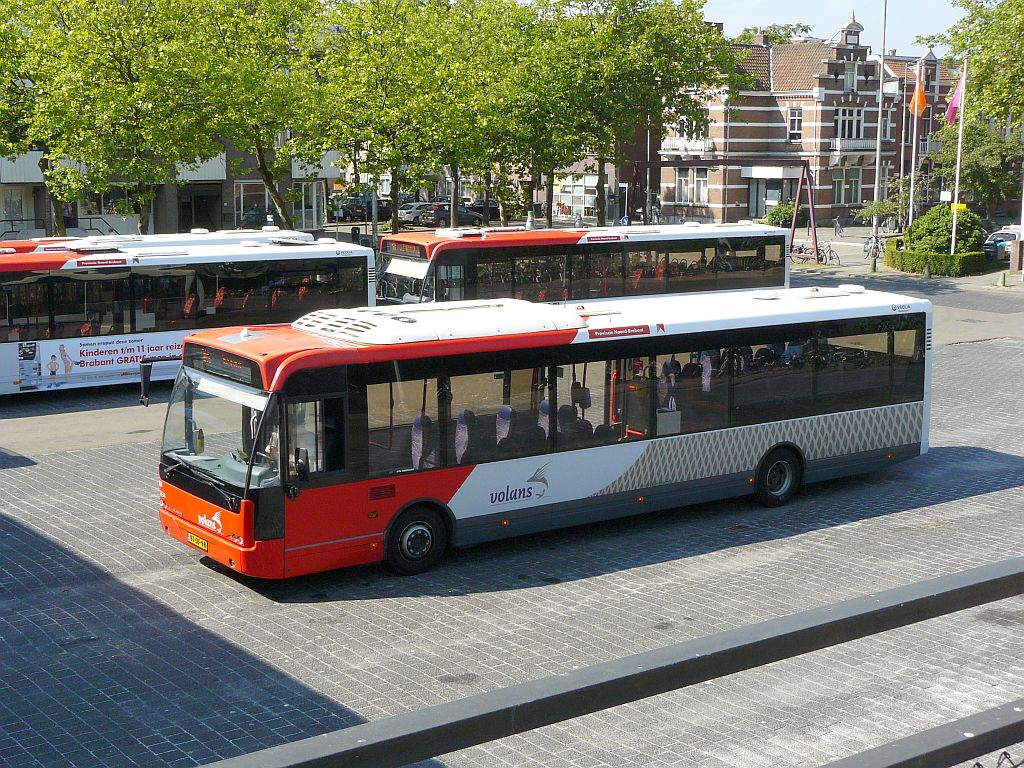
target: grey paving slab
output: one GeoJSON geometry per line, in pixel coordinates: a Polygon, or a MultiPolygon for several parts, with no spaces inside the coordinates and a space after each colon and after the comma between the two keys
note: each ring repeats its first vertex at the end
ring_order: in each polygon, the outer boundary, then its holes
{"type": "MultiPolygon", "coordinates": [[[[0,469],[0,766],[72,766],[193,765],[767,619],[1019,554],[1024,543],[1024,443],[1011,383],[1024,375],[1024,341],[1005,339],[940,347],[936,353],[931,453],[881,473],[810,486],[790,506],[766,511],[745,498],[483,546],[458,552],[434,573],[402,579],[374,566],[275,584],[241,579],[211,566],[162,535],[157,524],[154,473],[157,445],[151,441],[29,456],[34,463],[0,469]]],[[[814,766],[1018,697],[1024,683],[1024,600],[1008,600],[431,760],[425,766],[814,766]]],[[[103,418],[82,408],[80,418],[103,418]]]]}

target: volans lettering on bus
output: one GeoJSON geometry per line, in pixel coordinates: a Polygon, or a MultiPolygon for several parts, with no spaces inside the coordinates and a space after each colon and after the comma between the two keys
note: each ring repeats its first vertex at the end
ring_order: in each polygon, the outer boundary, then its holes
{"type": "Polygon", "coordinates": [[[546,464],[535,470],[532,474],[523,484],[514,487],[507,484],[504,489],[495,490],[490,492],[490,505],[496,505],[519,501],[537,500],[545,496],[548,489],[548,481],[544,475],[550,464],[546,464]]]}

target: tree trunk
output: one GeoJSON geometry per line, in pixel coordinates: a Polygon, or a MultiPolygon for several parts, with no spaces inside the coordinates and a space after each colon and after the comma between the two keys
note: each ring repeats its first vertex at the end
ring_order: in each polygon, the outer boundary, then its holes
{"type": "Polygon", "coordinates": [[[600,228],[606,225],[606,182],[605,159],[602,153],[597,156],[597,174],[596,197],[595,203],[597,219],[597,224],[600,228]]]}
{"type": "Polygon", "coordinates": [[[548,228],[553,227],[553,209],[554,187],[554,169],[550,169],[547,174],[547,183],[545,195],[546,223],[548,228]]]}
{"type": "Polygon", "coordinates": [[[42,174],[50,204],[51,211],[53,212],[54,232],[55,236],[62,237],[66,237],[66,227],[63,212],[63,202],[59,200],[55,197],[52,189],[49,184],[48,177],[48,172],[51,166],[48,154],[44,152],[41,156],[37,164],[42,174]]]}
{"type": "Polygon", "coordinates": [[[401,228],[398,210],[400,206],[401,196],[401,188],[400,169],[395,167],[390,169],[391,177],[391,232],[398,232],[401,228]]]}
{"type": "Polygon", "coordinates": [[[452,177],[452,191],[449,202],[449,227],[455,227],[458,225],[458,217],[457,217],[459,201],[459,170],[457,164],[453,162],[450,165],[452,177]]]}
{"type": "Polygon", "coordinates": [[[138,193],[139,220],[137,225],[138,233],[144,235],[149,234],[149,215],[152,208],[152,189],[146,184],[141,182],[137,185],[138,193]]]}
{"type": "MultiPolygon", "coordinates": [[[[491,172],[487,171],[484,175],[485,186],[483,192],[484,227],[489,226],[490,222],[490,207],[492,176],[491,172]]],[[[502,218],[500,202],[499,204],[499,218],[502,218]]]]}
{"type": "Polygon", "coordinates": [[[294,229],[293,219],[287,210],[286,204],[277,187],[276,181],[268,165],[265,150],[257,143],[255,147],[255,155],[257,163],[257,170],[263,182],[277,214],[276,218],[282,228],[289,230],[294,229]]]}

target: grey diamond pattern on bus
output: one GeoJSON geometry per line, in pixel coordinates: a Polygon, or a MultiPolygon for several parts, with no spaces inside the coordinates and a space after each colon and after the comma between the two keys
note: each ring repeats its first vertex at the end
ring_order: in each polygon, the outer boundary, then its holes
{"type": "Polygon", "coordinates": [[[773,423],[682,436],[652,441],[632,466],[617,479],[593,495],[610,494],[675,482],[700,479],[720,475],[754,471],[759,461],[771,447],[784,439],[794,442],[809,460],[890,448],[919,442],[922,434],[924,409],[922,402],[811,417],[781,424],[773,423]]]}

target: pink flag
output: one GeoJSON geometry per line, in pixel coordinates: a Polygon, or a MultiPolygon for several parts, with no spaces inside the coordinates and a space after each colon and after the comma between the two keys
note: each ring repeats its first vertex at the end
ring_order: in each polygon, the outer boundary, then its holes
{"type": "Polygon", "coordinates": [[[952,125],[956,119],[957,113],[961,106],[965,84],[966,72],[966,66],[965,66],[960,78],[957,86],[951,98],[945,114],[948,125],[952,125]]]}

